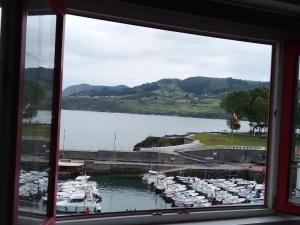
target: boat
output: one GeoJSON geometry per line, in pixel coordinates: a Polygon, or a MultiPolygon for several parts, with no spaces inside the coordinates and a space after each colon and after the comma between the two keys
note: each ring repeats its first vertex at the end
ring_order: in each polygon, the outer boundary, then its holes
{"type": "Polygon", "coordinates": [[[23,200],[27,201],[25,200],[39,199],[42,195],[46,193],[48,188],[48,174],[47,172],[33,171],[29,171],[21,170],[19,180],[20,184],[19,189],[19,195],[22,201],[23,200]]]}
{"type": "Polygon", "coordinates": [[[91,198],[87,198],[85,194],[81,193],[76,193],[72,195],[67,199],[62,201],[57,202],[56,209],[58,212],[71,213],[75,213],[92,212],[97,213],[101,212],[101,207],[99,202],[97,202],[91,198]]]}
{"type": "Polygon", "coordinates": [[[152,184],[156,183],[159,176],[157,171],[151,170],[150,170],[147,172],[149,173],[143,176],[142,180],[146,181],[147,183],[151,185],[152,184]]]}

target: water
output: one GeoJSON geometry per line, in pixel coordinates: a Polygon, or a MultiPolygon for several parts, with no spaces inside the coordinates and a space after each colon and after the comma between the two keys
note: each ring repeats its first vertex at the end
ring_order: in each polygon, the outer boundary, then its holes
{"type": "MultiPolygon", "coordinates": [[[[188,132],[207,132],[228,130],[226,120],[214,119],[191,118],[172,116],[146,115],[119,113],[62,110],[61,117],[61,132],[60,141],[61,149],[64,144],[65,149],[97,150],[99,149],[114,150],[114,138],[117,150],[131,150],[135,144],[143,140],[149,135],[162,136],[168,134],[185,134],[188,132]],[[62,138],[66,130],[66,139],[62,138]]],[[[142,182],[141,177],[116,175],[92,175],[91,180],[97,181],[102,199],[101,206],[103,212],[112,212],[132,210],[163,209],[170,208],[170,204],[168,204],[150,188],[148,184],[142,182]]],[[[46,123],[50,123],[51,112],[39,111],[37,117],[32,121],[46,123]]],[[[248,131],[249,127],[247,122],[241,122],[241,131],[248,131]]]]}
{"type": "Polygon", "coordinates": [[[102,212],[114,212],[119,211],[134,210],[161,209],[170,208],[170,204],[166,204],[164,200],[158,195],[153,191],[150,190],[150,186],[142,181],[141,177],[131,176],[106,175],[104,176],[96,175],[92,175],[91,180],[94,180],[98,182],[100,193],[102,197],[101,208],[102,206],[102,212]]]}
{"type": "MultiPolygon", "coordinates": [[[[226,124],[226,120],[220,119],[213,119],[193,118],[173,116],[147,115],[120,113],[98,112],[67,110],[62,110],[61,117],[60,147],[63,148],[63,143],[65,149],[94,150],[114,150],[114,142],[117,150],[126,150],[131,151],[134,145],[143,140],[150,135],[157,136],[176,134],[185,134],[188,132],[212,132],[229,130],[226,124]],[[65,130],[66,137],[64,142],[63,134],[65,130]]],[[[49,122],[50,120],[49,112],[41,111],[34,120],[42,122],[49,122]]],[[[249,127],[248,122],[242,120],[240,131],[249,131],[249,127]]]]}

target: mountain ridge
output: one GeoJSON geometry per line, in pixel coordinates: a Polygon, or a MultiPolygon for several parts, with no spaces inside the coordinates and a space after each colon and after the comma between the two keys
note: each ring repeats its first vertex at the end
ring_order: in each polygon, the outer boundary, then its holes
{"type": "Polygon", "coordinates": [[[166,78],[153,82],[149,82],[134,86],[135,87],[129,87],[123,84],[119,85],[112,86],[104,85],[92,85],[84,83],[80,84],[74,85],[69,86],[63,90],[63,97],[72,96],[78,96],[82,95],[87,96],[94,96],[98,95],[103,96],[108,95],[112,95],[133,94],[139,91],[153,91],[162,87],[163,86],[176,85],[184,91],[189,92],[196,94],[202,94],[211,92],[218,93],[226,92],[226,91],[242,89],[247,88],[245,89],[253,88],[259,86],[267,86],[268,82],[257,81],[249,80],[235,79],[230,77],[224,78],[214,78],[202,76],[195,76],[184,79],[172,78],[166,78]]]}
{"type": "Polygon", "coordinates": [[[106,112],[132,113],[141,114],[147,114],[170,115],[190,117],[213,118],[226,118],[227,114],[220,106],[220,102],[225,95],[232,91],[244,89],[252,89],[258,87],[265,87],[270,84],[267,82],[253,81],[230,78],[190,77],[183,80],[170,78],[171,79],[162,79],[154,82],[141,84],[133,87],[129,87],[124,85],[112,86],[105,86],[97,85],[93,86],[79,85],[67,88],[74,91],[69,93],[69,95],[64,94],[62,101],[62,108],[69,110],[82,110],[106,112]],[[88,87],[81,89],[77,87],[88,87]]]}
{"type": "MultiPolygon", "coordinates": [[[[175,78],[165,78],[154,82],[150,82],[131,87],[124,85],[109,86],[101,85],[80,84],[68,87],[63,91],[62,104],[62,109],[71,110],[81,110],[105,112],[131,113],[140,114],[174,115],[179,116],[209,118],[225,118],[228,116],[220,106],[220,102],[226,94],[232,91],[246,89],[252,89],[258,87],[268,87],[270,82],[265,82],[236,79],[230,77],[224,78],[215,78],[200,76],[194,76],[182,80],[175,78]]],[[[25,102],[31,102],[35,99],[38,99],[34,106],[39,109],[50,110],[52,106],[53,78],[53,69],[41,67],[35,68],[26,68],[25,73],[26,91],[25,102]]]]}

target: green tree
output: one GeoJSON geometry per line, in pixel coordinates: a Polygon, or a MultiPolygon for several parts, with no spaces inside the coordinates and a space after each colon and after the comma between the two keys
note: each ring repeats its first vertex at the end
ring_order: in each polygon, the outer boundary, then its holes
{"type": "Polygon", "coordinates": [[[35,116],[36,116],[37,112],[37,110],[36,110],[32,107],[30,103],[28,103],[23,109],[23,118],[28,119],[29,121],[29,123],[31,123],[31,119],[35,116]]]}
{"type": "Polygon", "coordinates": [[[241,91],[236,91],[228,93],[222,100],[220,104],[220,105],[225,111],[231,115],[235,114],[238,118],[241,118],[243,115],[243,113],[247,107],[247,103],[249,99],[249,94],[247,91],[239,90],[241,91]]]}
{"type": "Polygon", "coordinates": [[[261,132],[263,128],[267,127],[268,117],[268,109],[269,89],[265,87],[260,87],[254,89],[248,90],[249,95],[250,97],[248,102],[247,107],[245,107],[243,112],[245,117],[247,118],[252,128],[253,134],[257,128],[261,132]]]}
{"type": "Polygon", "coordinates": [[[233,130],[237,130],[236,131],[240,129],[241,125],[240,126],[240,121],[234,116],[230,117],[232,118],[227,119],[227,124],[230,129],[231,129],[231,133],[233,133],[233,130]]]}
{"type": "Polygon", "coordinates": [[[37,82],[30,80],[25,80],[24,85],[24,92],[23,111],[23,118],[28,119],[29,119],[29,122],[31,122],[31,118],[33,118],[37,113],[39,103],[41,103],[46,97],[46,92],[42,86],[37,82]]]}
{"type": "MultiPolygon", "coordinates": [[[[249,90],[236,91],[228,93],[223,99],[220,104],[220,105],[227,113],[231,115],[235,115],[239,118],[246,117],[249,122],[250,127],[253,128],[250,130],[254,133],[257,128],[261,132],[263,128],[267,127],[268,113],[268,109],[269,89],[265,87],[259,87],[249,90]]],[[[231,118],[226,122],[231,129],[233,123],[230,122],[231,118]]]]}

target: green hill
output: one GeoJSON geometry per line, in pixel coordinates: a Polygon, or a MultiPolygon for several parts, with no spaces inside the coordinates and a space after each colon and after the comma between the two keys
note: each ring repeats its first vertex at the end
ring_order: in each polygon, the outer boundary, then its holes
{"type": "Polygon", "coordinates": [[[194,117],[213,118],[226,118],[226,113],[219,106],[221,100],[225,94],[233,90],[250,89],[261,86],[268,86],[268,82],[249,81],[230,78],[191,77],[183,80],[177,79],[163,79],[155,82],[142,84],[131,88],[124,85],[112,86],[96,86],[85,84],[70,86],[63,91],[63,95],[62,108],[72,110],[83,110],[109,112],[118,112],[129,113],[148,114],[171,115],[194,117]]]}

